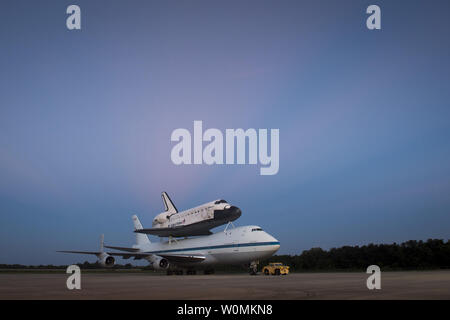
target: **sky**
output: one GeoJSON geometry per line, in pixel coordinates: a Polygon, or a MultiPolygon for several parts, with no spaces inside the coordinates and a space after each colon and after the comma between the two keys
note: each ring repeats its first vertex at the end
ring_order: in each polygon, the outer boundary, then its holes
{"type": "Polygon", "coordinates": [[[153,217],[164,209],[160,193],[167,190],[178,209],[185,209],[216,199],[224,199],[242,209],[242,217],[234,222],[236,226],[258,225],[281,242],[280,254],[298,254],[313,247],[329,248],[374,243],[389,243],[432,238],[448,239],[450,234],[450,38],[450,1],[310,1],[221,1],[83,1],[8,1],[0,2],[0,263],[41,264],[67,264],[96,258],[59,254],[55,250],[95,250],[103,232],[107,244],[125,246],[135,243],[131,215],[138,214],[144,226],[150,226],[153,217]],[[180,127],[193,132],[193,121],[202,120],[204,129],[280,129],[280,167],[277,175],[259,175],[259,165],[174,165],[171,160],[171,132],[180,127]],[[81,7],[81,30],[66,29],[66,8],[73,3],[81,7]],[[381,7],[381,30],[366,29],[366,8],[373,3],[381,7]]]}

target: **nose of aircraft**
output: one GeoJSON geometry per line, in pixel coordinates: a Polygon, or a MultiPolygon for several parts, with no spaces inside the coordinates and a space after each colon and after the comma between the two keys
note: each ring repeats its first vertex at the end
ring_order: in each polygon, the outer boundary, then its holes
{"type": "Polygon", "coordinates": [[[233,221],[237,219],[241,216],[242,212],[241,211],[238,207],[234,206],[231,206],[227,208],[222,210],[215,210],[214,215],[215,213],[215,218],[218,219],[226,221],[233,221]]]}
{"type": "Polygon", "coordinates": [[[266,237],[268,242],[272,242],[272,246],[271,247],[274,253],[279,250],[280,246],[280,244],[279,240],[278,240],[271,235],[266,232],[266,237]]]}
{"type": "Polygon", "coordinates": [[[230,217],[232,217],[234,221],[235,220],[240,217],[242,213],[240,209],[239,208],[235,206],[231,206],[228,210],[229,210],[230,217]]]}
{"type": "Polygon", "coordinates": [[[280,244],[279,243],[275,245],[273,245],[273,248],[274,252],[278,251],[280,247],[280,244]]]}

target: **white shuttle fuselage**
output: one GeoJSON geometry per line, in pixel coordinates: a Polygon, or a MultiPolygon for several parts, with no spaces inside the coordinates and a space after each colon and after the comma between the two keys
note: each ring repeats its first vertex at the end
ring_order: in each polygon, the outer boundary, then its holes
{"type": "Polygon", "coordinates": [[[165,207],[165,211],[157,215],[152,222],[152,228],[139,230],[135,232],[154,235],[161,237],[180,237],[204,235],[208,235],[212,234],[210,230],[211,229],[235,220],[241,216],[241,210],[237,207],[231,205],[224,200],[215,200],[190,209],[179,212],[176,208],[166,192],[162,192],[162,197],[165,207]]]}

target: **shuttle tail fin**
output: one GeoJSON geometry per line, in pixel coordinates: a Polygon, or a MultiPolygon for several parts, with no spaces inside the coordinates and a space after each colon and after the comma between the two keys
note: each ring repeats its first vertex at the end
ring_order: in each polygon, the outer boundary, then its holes
{"type": "MultiPolygon", "coordinates": [[[[145,244],[149,244],[151,243],[147,235],[142,233],[136,233],[136,242],[137,246],[140,246],[145,244]]],[[[134,225],[135,230],[139,230],[143,229],[143,227],[140,221],[136,215],[133,215],[132,217],[134,225]]]]}
{"type": "Polygon", "coordinates": [[[165,211],[173,214],[178,213],[178,211],[175,206],[166,192],[162,192],[162,199],[165,207],[165,211]]]}

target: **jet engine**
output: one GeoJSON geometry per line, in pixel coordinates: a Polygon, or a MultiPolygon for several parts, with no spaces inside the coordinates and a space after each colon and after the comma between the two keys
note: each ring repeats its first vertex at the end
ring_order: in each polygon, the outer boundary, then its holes
{"type": "Polygon", "coordinates": [[[151,262],[152,266],[155,270],[164,270],[168,269],[169,265],[169,263],[167,259],[157,256],[154,258],[153,258],[151,262]]]}
{"type": "Polygon", "coordinates": [[[109,267],[113,267],[115,263],[115,259],[114,257],[109,255],[105,253],[102,257],[99,258],[99,263],[102,265],[100,266],[111,268],[109,267]]]}

